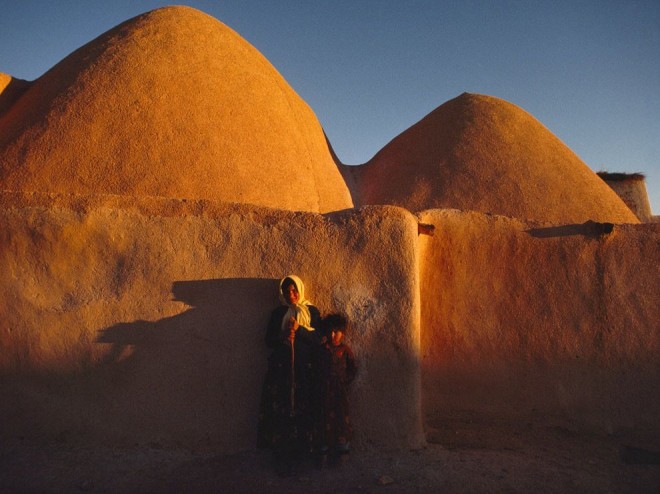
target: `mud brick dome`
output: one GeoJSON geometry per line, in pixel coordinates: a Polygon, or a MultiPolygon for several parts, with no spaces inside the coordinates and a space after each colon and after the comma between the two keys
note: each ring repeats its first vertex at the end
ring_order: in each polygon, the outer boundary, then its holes
{"type": "Polygon", "coordinates": [[[398,205],[413,211],[435,208],[450,208],[493,213],[518,218],[559,223],[583,222],[588,220],[638,223],[637,219],[619,197],[563,143],[531,115],[515,105],[494,97],[465,93],[442,105],[394,139],[364,165],[345,170],[354,180],[355,197],[363,204],[383,204],[398,205]]]}
{"type": "Polygon", "coordinates": [[[112,29],[71,54],[34,82],[0,117],[0,182],[4,190],[207,199],[260,205],[288,210],[322,212],[352,207],[351,197],[332,157],[322,129],[313,112],[260,53],[227,26],[203,13],[188,7],[168,7],[140,15],[112,29]]]}

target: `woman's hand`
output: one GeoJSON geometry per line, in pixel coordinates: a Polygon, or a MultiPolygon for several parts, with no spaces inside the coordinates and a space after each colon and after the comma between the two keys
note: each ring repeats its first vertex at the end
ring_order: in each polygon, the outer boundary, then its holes
{"type": "Polygon", "coordinates": [[[290,330],[289,337],[288,336],[289,341],[293,342],[295,338],[295,334],[298,328],[299,328],[299,324],[297,320],[293,317],[292,316],[289,320],[289,332],[290,330]]]}

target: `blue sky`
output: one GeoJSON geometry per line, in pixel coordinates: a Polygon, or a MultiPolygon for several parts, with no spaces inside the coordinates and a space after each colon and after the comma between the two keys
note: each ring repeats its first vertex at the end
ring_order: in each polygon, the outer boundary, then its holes
{"type": "MultiPolygon", "coordinates": [[[[184,2],[228,24],[264,54],[316,113],[341,161],[350,165],[368,161],[381,147],[441,104],[465,91],[496,96],[518,105],[536,117],[596,171],[645,172],[653,211],[660,212],[660,1],[557,0],[553,1],[406,1],[374,0],[332,1],[221,0],[184,2]]],[[[0,71],[29,81],[38,77],[72,51],[126,19],[169,3],[149,0],[82,0],[74,1],[0,0],[0,71]]]]}

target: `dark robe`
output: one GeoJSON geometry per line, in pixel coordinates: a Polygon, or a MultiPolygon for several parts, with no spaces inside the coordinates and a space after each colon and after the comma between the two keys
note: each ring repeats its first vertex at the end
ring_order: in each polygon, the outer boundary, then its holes
{"type": "MultiPolygon", "coordinates": [[[[275,452],[290,453],[309,453],[313,447],[315,426],[318,421],[318,367],[316,363],[320,346],[320,339],[318,331],[308,331],[302,327],[297,330],[294,344],[293,367],[291,358],[292,354],[287,330],[282,330],[282,322],[288,310],[288,306],[280,306],[272,312],[266,334],[266,344],[272,351],[268,363],[268,369],[263,385],[259,418],[257,445],[260,448],[272,448],[275,452]],[[292,379],[293,381],[293,400],[292,397],[292,379]]],[[[320,314],[316,307],[308,306],[311,317],[311,327],[319,328],[320,314]]]]}

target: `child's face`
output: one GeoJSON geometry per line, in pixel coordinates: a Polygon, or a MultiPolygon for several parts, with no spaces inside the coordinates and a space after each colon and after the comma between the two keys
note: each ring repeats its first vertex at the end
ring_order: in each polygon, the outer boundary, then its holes
{"type": "Polygon", "coordinates": [[[333,346],[339,346],[341,342],[343,337],[343,333],[344,332],[339,329],[333,329],[331,333],[332,342],[333,346]]]}

